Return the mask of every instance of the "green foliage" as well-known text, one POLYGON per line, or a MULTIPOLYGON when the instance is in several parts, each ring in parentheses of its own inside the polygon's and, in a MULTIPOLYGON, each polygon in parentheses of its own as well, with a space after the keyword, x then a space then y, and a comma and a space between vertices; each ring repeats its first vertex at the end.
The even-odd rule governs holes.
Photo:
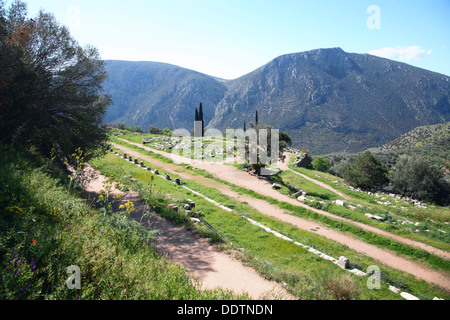
POLYGON ((367 151, 361 155, 357 156, 355 160, 345 168, 343 174, 345 179, 351 184, 356 187, 366 190, 376 190, 380 189, 388 182, 387 173, 387 168, 379 161, 374 157, 370 151, 367 151))
POLYGON ((443 171, 429 160, 422 157, 409 157, 405 156, 400 158, 391 173, 390 182, 391 186, 395 192, 403 195, 429 202, 434 202, 441 205, 446 205, 450 204, 450 184, 445 180, 443 171))
POLYGON ((166 136, 172 136, 172 131, 170 129, 166 128, 165 127, 162 131, 162 134, 166 136))
POLYGON ((280 143, 283 142, 288 146, 292 146, 292 140, 289 136, 289 135, 281 131, 279 131, 279 135, 280 143))
POLYGON ((162 134, 162 130, 161 129, 154 126, 149 126, 147 132, 150 134, 162 134))
POLYGON ((319 171, 323 172, 327 172, 329 170, 330 166, 329 160, 323 157, 317 157, 313 160, 312 165, 313 169, 319 171))
POLYGON ((67 28, 59 24, 52 14, 41 11, 34 19, 28 18, 26 4, 20 0, 12 3, 8 10, 1 10, 0 59, 0 121, 1 139, 8 144, 22 144, 33 145, 42 154, 48 155, 53 147, 61 158, 69 155, 79 146, 85 151, 96 149, 100 143, 106 139, 106 128, 102 127, 102 120, 110 101, 108 96, 101 94, 102 84, 107 75, 97 50, 89 46, 82 49, 69 33, 67 28))
POLYGON ((44 162, 38 167, 32 162, 25 159, 28 153, 5 152, 6 148, 0 143, 0 299, 23 300, 41 299, 46 300, 60 300, 95 299, 110 300, 139 299, 148 300, 179 299, 183 300, 200 299, 235 299, 236 295, 224 290, 202 291, 196 281, 187 274, 184 268, 173 263, 157 253, 154 247, 148 245, 149 241, 154 241, 155 230, 149 230, 136 221, 129 219, 127 210, 117 214, 102 216, 98 211, 76 195, 69 192, 58 179, 53 178, 43 171, 50 170, 44 162), (81 273, 81 289, 67 289, 66 282, 68 278, 67 268, 72 265, 79 266, 81 273))
POLYGON ((124 129, 130 132, 141 133, 143 133, 142 129, 138 126, 127 126, 129 127, 125 127, 124 129))

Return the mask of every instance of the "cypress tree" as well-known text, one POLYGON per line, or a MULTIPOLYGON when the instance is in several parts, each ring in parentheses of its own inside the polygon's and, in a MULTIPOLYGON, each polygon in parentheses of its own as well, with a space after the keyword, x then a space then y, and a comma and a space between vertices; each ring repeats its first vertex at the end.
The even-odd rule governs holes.
POLYGON ((258 112, 256 109, 255 118, 255 125, 259 124, 258 123, 258 112))
POLYGON ((199 119, 198 120, 202 122, 201 130, 202 130, 201 134, 203 138, 204 132, 204 125, 203 112, 202 103, 200 103, 198 117, 199 115, 199 119))
POLYGON ((199 114, 197 108, 195 110, 195 121, 199 121, 199 114))
POLYGON ((245 133, 246 130, 246 122, 244 119, 244 124, 243 129, 245 133))

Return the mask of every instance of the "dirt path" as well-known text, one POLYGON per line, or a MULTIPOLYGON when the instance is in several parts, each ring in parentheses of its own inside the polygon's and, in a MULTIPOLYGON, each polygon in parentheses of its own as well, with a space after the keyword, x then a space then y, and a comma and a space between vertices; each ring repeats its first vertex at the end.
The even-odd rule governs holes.
POLYGON ((303 174, 293 170, 288 167, 289 159, 292 154, 288 154, 287 156, 286 154, 286 159, 284 162, 280 161, 279 164, 280 169, 284 171, 287 170, 296 174, 312 182, 321 187, 331 191, 336 194, 347 200, 353 199, 351 197, 339 191, 325 183, 319 181, 309 177, 303 174))
MULTIPOLYGON (((200 281, 204 289, 213 290, 218 287, 226 290, 230 290, 237 294, 247 293, 252 299, 294 299, 276 282, 266 280, 259 276, 255 270, 243 264, 229 255, 209 244, 207 240, 201 238, 185 228, 176 225, 153 213, 151 217, 143 221, 143 225, 159 230, 155 247, 160 254, 167 255, 170 259, 186 268, 187 272, 200 281)), ((85 186, 85 190, 92 198, 104 188, 102 182, 106 179, 90 166, 86 166, 84 175, 90 177, 85 186)), ((144 209, 144 205, 135 191, 122 194, 122 202, 133 201, 136 210, 130 217, 139 221, 144 209)))
MULTIPOLYGON (((148 150, 165 156, 179 163, 189 163, 194 167, 205 170, 221 180, 227 181, 237 186, 252 190, 264 196, 268 196, 277 200, 289 203, 296 206, 299 206, 325 216, 357 226, 363 229, 395 240, 414 247, 422 249, 446 259, 450 259, 450 252, 436 248, 432 246, 381 230, 375 227, 362 223, 341 217, 319 209, 313 208, 293 198, 273 190, 271 183, 262 178, 255 177, 245 172, 241 171, 230 165, 221 165, 220 163, 202 162, 192 163, 190 159, 186 159, 182 157, 176 156, 166 152, 147 147, 137 143, 132 143, 123 139, 124 141, 148 150)), ((113 144, 115 147, 135 156, 142 158, 142 154, 129 148, 117 144, 113 144)), ((202 183, 211 185, 211 179, 200 179, 202 183)), ((167 164, 159 162, 162 167, 169 168, 167 164)), ((220 187, 224 189, 224 186, 217 183, 214 188, 220 187)), ((179 167, 171 165, 172 170, 179 167)), ((151 157, 147 157, 146 160, 152 159, 151 157)))
MULTIPOLYGON (((193 176, 183 172, 179 172, 180 167, 173 164, 168 164, 142 154, 134 150, 114 143, 113 146, 133 156, 138 157, 163 168, 170 173, 177 175, 182 179, 193 180, 208 186, 216 188, 225 194, 240 201, 244 201, 262 213, 291 224, 301 229, 314 232, 327 238, 346 245, 350 248, 373 258, 390 267, 412 274, 418 278, 450 290, 450 278, 447 273, 430 268, 419 262, 398 256, 391 252, 366 243, 351 236, 323 226, 319 223, 287 214, 280 208, 265 201, 246 196, 240 195, 227 186, 201 176, 193 176)), ((448 257, 449 253, 418 242, 388 233, 373 227, 335 216, 327 212, 309 207, 289 197, 274 191, 267 181, 254 177, 231 166, 206 163, 192 164, 197 168, 206 170, 221 179, 252 190, 264 195, 318 212, 325 215, 357 225, 367 230, 384 235, 414 246, 438 252, 448 257)), ((171 154, 144 146, 140 144, 134 144, 147 150, 170 157, 171 154)))

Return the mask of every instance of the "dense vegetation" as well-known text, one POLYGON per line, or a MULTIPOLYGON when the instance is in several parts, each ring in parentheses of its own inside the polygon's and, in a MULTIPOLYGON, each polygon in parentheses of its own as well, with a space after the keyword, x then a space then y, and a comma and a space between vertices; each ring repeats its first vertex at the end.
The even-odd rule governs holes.
POLYGON ((136 221, 124 218, 124 210, 113 215, 104 215, 97 206, 81 198, 80 188, 72 188, 69 193, 68 179, 64 179, 64 169, 56 162, 44 159, 35 154, 26 151, 12 152, 4 145, 0 146, 0 299, 129 299, 224 299, 237 297, 228 292, 219 290, 212 292, 199 290, 197 282, 189 276, 184 269, 158 254, 153 246, 149 246, 149 241, 154 240, 154 232, 148 230, 136 221), (81 269, 81 289, 69 289, 67 284, 70 274, 66 270, 74 264, 81 269))
MULTIPOLYGON (((80 187, 79 173, 85 161, 105 152, 101 145, 107 140, 106 129, 101 124, 110 98, 99 93, 106 74, 95 48, 81 48, 71 36, 66 28, 58 24, 53 15, 41 11, 35 19, 27 18, 26 3, 15 0, 7 10, 4 1, 0 1, 0 129, 1 133, 0 152, 0 299, 185 299, 225 299, 238 297, 226 291, 201 291, 197 282, 188 275, 184 269, 158 254, 150 243, 154 238, 154 231, 148 230, 139 223, 128 218, 132 205, 125 202, 114 215, 108 197, 100 196, 98 202, 86 201, 80 187), (73 288, 69 285, 72 266, 79 267, 81 286, 73 288), (69 175, 67 165, 72 166, 74 173, 69 175)), ((111 182, 116 179, 111 175, 107 180, 111 182)), ((102 194, 107 194, 107 184, 102 194)))
POLYGON ((330 166, 327 171, 345 179, 354 186, 364 189, 381 190, 398 194, 423 201, 446 205, 450 205, 450 177, 449 173, 450 156, 448 151, 450 147, 450 123, 420 127, 379 148, 369 150, 363 154, 332 154, 325 157, 329 162, 330 166))
POLYGON ((83 48, 72 38, 67 28, 59 24, 52 14, 41 11, 35 18, 28 18, 26 4, 21 1, 14 1, 7 10, 3 0, 0 3, 0 120, 1 140, 7 144, 32 146, 42 154, 48 155, 52 149, 61 158, 68 156, 77 148, 89 151, 96 149, 100 143, 106 140, 106 131, 101 125, 106 109, 110 103, 109 97, 100 93, 107 74, 104 68, 104 64, 95 48, 88 46, 83 48))

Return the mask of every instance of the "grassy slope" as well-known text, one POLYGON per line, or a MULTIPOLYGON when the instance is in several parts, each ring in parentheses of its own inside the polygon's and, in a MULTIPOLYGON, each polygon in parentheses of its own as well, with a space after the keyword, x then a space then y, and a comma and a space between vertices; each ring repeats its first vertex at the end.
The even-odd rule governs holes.
MULTIPOLYGON (((278 201, 272 198, 260 195, 248 189, 232 186, 234 190, 269 202, 287 210, 292 214, 304 218, 316 220, 332 228, 349 233, 358 238, 367 242, 392 251, 397 254, 428 263, 432 267, 445 270, 450 270, 450 265, 448 261, 420 249, 414 248, 386 237, 362 230, 362 229, 345 222, 335 220, 291 204, 278 201)), ((448 248, 448 242, 437 241, 424 237, 413 232, 407 228, 401 228, 400 233, 396 228, 389 225, 384 225, 374 221, 360 212, 354 212, 347 208, 337 206, 328 201, 327 204, 321 208, 337 215, 375 226, 411 238, 415 240, 422 241, 440 248, 448 248)), ((114 142, 144 153, 153 157, 154 153, 145 150, 141 148, 113 138, 114 142)), ((285 183, 281 180, 284 175, 289 173, 284 172, 272 178, 274 182, 278 182, 283 186, 280 192, 289 193, 285 183)), ((384 215, 386 211, 378 212, 376 208, 377 204, 374 200, 375 206, 371 206, 370 212, 384 215)), ((316 190, 321 190, 321 193, 330 194, 330 191, 312 184, 316 190)), ((438 237, 446 237, 436 231, 438 237)), ((313 171, 307 170, 311 176, 314 176, 313 171)), ((163 156, 157 154, 158 159, 162 160, 163 156)), ((188 170, 189 166, 185 166, 183 170, 188 170)), ((133 140, 137 140, 140 138, 135 136, 133 140)), ((354 190, 352 194, 360 194, 354 190)), ((203 174, 205 173, 195 170, 198 173, 203 174)), ((327 174, 331 178, 335 178, 334 176, 327 174)), ((224 183, 223 181, 216 179, 214 180, 224 183)), ((428 227, 424 224, 421 228, 428 227)), ((319 201, 314 203, 318 205, 319 201)), ((290 173, 296 177, 297 175, 290 173)))
POLYGON ((78 192, 68 192, 65 182, 37 158, 27 153, 11 153, 4 146, 0 146, 0 254, 1 299, 192 299, 235 299, 239 297, 220 290, 213 292, 198 290, 193 284, 193 279, 179 266, 158 255, 153 247, 147 245, 147 237, 143 237, 146 231, 139 225, 130 221, 124 222, 113 217, 103 217, 91 206, 82 200, 78 192), (81 289, 68 290, 66 283, 68 277, 67 268, 72 265, 79 266, 81 273, 81 289))
MULTIPOLYGON (((201 210, 207 212, 206 219, 216 228, 229 237, 234 243, 238 242, 240 247, 244 246, 246 254, 245 260, 256 266, 261 272, 266 273, 264 270, 269 269, 270 278, 274 278, 281 279, 276 276, 279 272, 280 264, 285 268, 291 268, 305 270, 305 264, 300 262, 295 258, 292 265, 285 261, 292 260, 292 254, 287 253, 283 253, 284 258, 284 263, 271 261, 282 253, 278 250, 269 247, 250 249, 246 245, 262 245, 258 238, 250 238, 254 235, 249 234, 246 230, 253 230, 254 233, 259 232, 249 225, 243 228, 242 235, 236 228, 241 224, 247 224, 241 219, 235 218, 225 223, 223 218, 229 214, 224 212, 220 213, 216 213, 217 208, 213 208, 209 203, 205 203, 201 210), (258 256, 258 255, 267 256, 268 261, 258 256), (255 251, 259 254, 255 256, 255 251)), ((372 263, 370 259, 366 260, 350 250, 324 239, 314 238, 318 236, 311 233, 301 231, 275 220, 264 216, 245 206, 245 204, 233 203, 229 199, 227 205, 232 206, 240 213, 245 213, 254 219, 273 229, 294 239, 302 243, 308 244, 333 256, 339 255, 343 253, 356 263, 360 264, 364 268, 372 263)), ((101 167, 106 168, 110 165, 117 168, 126 165, 131 166, 127 174, 133 173, 136 169, 137 178, 142 181, 146 180, 145 176, 146 172, 127 162, 116 162, 121 159, 110 158, 106 161, 97 167, 101 167)), ((222 203, 224 202, 223 195, 217 194, 217 190, 208 190, 203 188, 201 192, 211 198, 222 203)), ((392 279, 397 278, 401 283, 405 278, 394 270, 389 270, 392 279)), ((407 280, 409 288, 416 287, 415 280, 407 280)), ((193 182, 189 182, 189 186, 195 190, 201 186, 195 185, 193 182)), ((172 194, 177 191, 170 189, 166 190, 162 189, 161 191, 172 194)), ((272 236, 263 232, 260 236, 264 238, 272 236)), ((312 273, 315 268, 306 268, 312 273)), ((131 147, 131 146, 123 142, 121 144, 131 147)), ((133 149, 141 151, 139 148, 133 147, 133 149)), ((190 199, 196 195, 189 195, 190 199)), ((419 288, 418 292, 424 290, 419 288)), ((153 155, 150 152, 145 154, 153 155)), ((183 170, 188 170, 186 166, 183 170)), ((174 188, 172 184, 170 188, 174 188)))

